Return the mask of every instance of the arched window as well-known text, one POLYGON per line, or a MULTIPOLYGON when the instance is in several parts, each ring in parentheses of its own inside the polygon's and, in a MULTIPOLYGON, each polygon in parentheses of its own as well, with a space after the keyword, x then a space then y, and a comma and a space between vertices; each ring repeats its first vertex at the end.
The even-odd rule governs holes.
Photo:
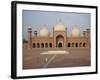
POLYGON ((48 43, 45 43, 45 47, 47 48, 48 47, 48 43))
POLYGON ((37 44, 37 48, 40 48, 40 44, 38 42, 37 44))
POLYGON ((36 46, 34 42, 33 44, 33 48, 37 47, 36 46))
POLYGON ((79 47, 82 47, 82 42, 80 42, 79 45, 79 47))
POLYGON ((71 45, 72 44, 68 43, 68 47, 71 47, 71 45))
POLYGON ((85 41, 83 44, 83 47, 87 46, 86 45, 85 41))
POLYGON ((52 47, 52 43, 49 43, 49 47, 51 48, 52 47))
POLYGON ((76 47, 78 47, 78 43, 76 43, 76 47))
POLYGON ((41 43, 41 48, 44 48, 44 43, 41 43))
POLYGON ((72 47, 74 47, 74 43, 72 43, 72 47))

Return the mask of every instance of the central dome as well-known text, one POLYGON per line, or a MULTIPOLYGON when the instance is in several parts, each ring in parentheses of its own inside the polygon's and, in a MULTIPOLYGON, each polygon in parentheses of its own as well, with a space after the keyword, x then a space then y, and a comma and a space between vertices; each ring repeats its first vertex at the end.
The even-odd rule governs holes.
POLYGON ((54 30, 57 31, 65 31, 66 29, 65 23, 64 25, 62 22, 60 22, 54 26, 54 30))

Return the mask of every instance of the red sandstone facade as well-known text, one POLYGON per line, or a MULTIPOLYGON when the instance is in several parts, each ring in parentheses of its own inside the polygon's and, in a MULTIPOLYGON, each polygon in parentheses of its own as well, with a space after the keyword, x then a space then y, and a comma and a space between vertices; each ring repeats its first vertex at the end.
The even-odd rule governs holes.
POLYGON ((83 35, 79 37, 68 37, 67 34, 67 29, 64 31, 55 31, 53 27, 53 36, 51 37, 52 36, 45 37, 37 36, 37 34, 33 36, 32 33, 32 28, 28 28, 28 47, 31 48, 68 48, 72 47, 70 48, 74 47, 72 48, 76 47, 79 48, 86 47, 90 48, 90 29, 88 29, 85 31, 83 31, 83 35))

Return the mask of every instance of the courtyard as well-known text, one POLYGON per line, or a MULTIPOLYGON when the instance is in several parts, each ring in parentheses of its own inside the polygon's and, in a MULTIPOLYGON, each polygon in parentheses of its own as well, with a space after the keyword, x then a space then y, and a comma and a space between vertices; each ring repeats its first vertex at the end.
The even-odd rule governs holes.
POLYGON ((58 48, 33 48, 31 49, 27 48, 27 44, 23 44, 23 69, 36 69, 40 68, 38 69, 43 68, 53 68, 68 67, 77 67, 90 66, 91 64, 91 58, 90 49, 86 47, 76 48, 78 47, 71 48, 73 47, 69 48, 71 47, 67 48, 60 48, 62 47, 58 48))

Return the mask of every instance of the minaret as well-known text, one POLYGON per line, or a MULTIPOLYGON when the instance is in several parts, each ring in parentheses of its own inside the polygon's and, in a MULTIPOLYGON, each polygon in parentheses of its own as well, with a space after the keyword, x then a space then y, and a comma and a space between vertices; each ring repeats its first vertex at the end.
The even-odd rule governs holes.
POLYGON ((30 25, 28 28, 28 48, 32 48, 32 27, 30 25))

